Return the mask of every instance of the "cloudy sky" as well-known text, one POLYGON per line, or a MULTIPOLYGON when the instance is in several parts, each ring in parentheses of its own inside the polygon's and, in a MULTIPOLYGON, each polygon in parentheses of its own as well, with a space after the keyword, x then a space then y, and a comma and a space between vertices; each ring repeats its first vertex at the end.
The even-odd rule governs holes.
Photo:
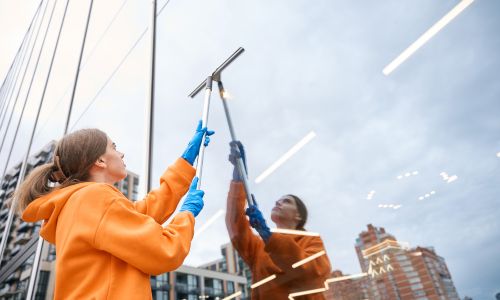
MULTIPOLYGON (((500 213, 500 178, 500 102, 500 57, 500 2, 492 0, 476 1, 389 76, 382 75, 382 69, 459 2, 449 0, 387 1, 328 0, 258 1, 183 1, 171 0, 158 18, 157 75, 154 144, 154 178, 182 153, 201 115, 203 98, 201 94, 194 100, 186 97, 208 74, 241 45, 247 51, 223 73, 224 84, 234 97, 229 104, 237 134, 246 147, 253 191, 265 215, 269 216, 274 201, 284 194, 294 193, 306 200, 310 213, 307 229, 321 233, 334 268, 350 274, 360 273, 360 268, 354 249, 355 238, 370 223, 383 228, 411 246, 433 246, 438 254, 445 258, 460 296, 471 296, 475 299, 491 299, 500 289, 500 213), (276 171, 258 185, 252 181, 282 155, 312 130, 317 136, 276 171), (448 184, 440 176, 441 171, 459 177, 448 184), (400 209, 380 208, 383 204, 401 205, 400 209), (398 175, 415 171, 419 174, 398 179, 398 175), (375 193, 370 201, 366 196, 373 189, 375 193), (434 190, 432 197, 418 199, 434 190)), ((150 7, 148 2, 129 0, 95 1, 71 122, 71 128, 98 127, 107 132, 123 152, 129 169, 139 174, 144 174, 145 140, 145 108, 148 79, 149 32, 138 41, 149 23, 150 7)), ((43 106, 33 149, 37 149, 63 133, 88 4, 85 0, 70 3, 43 106)), ((0 157, 0 168, 4 168, 24 99, 29 99, 9 165, 19 161, 26 149, 49 66, 65 4, 58 0, 30 93, 28 87, 54 0, 50 0, 36 45, 0 157)), ((224 206, 232 168, 227 161, 229 134, 219 97, 213 93, 209 126, 217 132, 207 151, 204 172, 205 208, 196 220, 198 228, 224 206)), ((40 1, 0 0, 0 79, 4 78, 40 1)), ((197 265, 220 257, 220 245, 229 241, 223 219, 219 218, 195 240, 186 264, 197 265)), ((6 128, 5 123, 0 130, 2 138, 6 128)), ((167 2, 159 1, 159 9, 167 2)))

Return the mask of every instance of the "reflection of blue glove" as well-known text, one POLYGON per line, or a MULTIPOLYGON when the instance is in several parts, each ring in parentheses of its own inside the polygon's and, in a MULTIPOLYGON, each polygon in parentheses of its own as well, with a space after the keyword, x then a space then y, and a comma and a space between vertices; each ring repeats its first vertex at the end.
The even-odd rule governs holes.
POLYGON ((192 166, 198 155, 201 145, 202 138, 206 133, 205 138, 204 145, 207 147, 210 141, 209 135, 210 137, 213 133, 214 135, 214 131, 207 130, 207 128, 202 128, 202 121, 200 120, 197 127, 195 134, 184 152, 181 157, 188 161, 192 166))
POLYGON ((267 243, 272 234, 261 212, 256 205, 250 205, 246 210, 246 215, 248 215, 250 224, 254 229, 256 229, 259 234, 266 243, 267 243))
POLYGON ((185 211, 190 211, 196 217, 202 209, 204 205, 203 199, 204 193, 205 192, 201 190, 197 190, 198 177, 194 177, 185 200, 184 201, 181 207, 180 212, 185 211))
POLYGON ((242 179, 238 170, 237 163, 237 159, 241 157, 242 158, 245 170, 245 173, 248 174, 246 162, 246 157, 244 148, 241 142, 239 141, 231 141, 230 143, 231 151, 229 156, 229 160, 233 165, 234 166, 233 173, 233 180, 236 181, 242 181, 242 179))

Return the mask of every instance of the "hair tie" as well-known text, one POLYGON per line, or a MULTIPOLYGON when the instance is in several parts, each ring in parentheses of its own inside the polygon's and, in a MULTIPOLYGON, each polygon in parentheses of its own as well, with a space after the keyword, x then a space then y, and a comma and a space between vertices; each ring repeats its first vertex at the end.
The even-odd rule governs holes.
POLYGON ((54 182, 63 183, 67 178, 62 170, 60 163, 60 160, 58 155, 55 155, 53 164, 54 164, 52 173, 50 179, 54 182))

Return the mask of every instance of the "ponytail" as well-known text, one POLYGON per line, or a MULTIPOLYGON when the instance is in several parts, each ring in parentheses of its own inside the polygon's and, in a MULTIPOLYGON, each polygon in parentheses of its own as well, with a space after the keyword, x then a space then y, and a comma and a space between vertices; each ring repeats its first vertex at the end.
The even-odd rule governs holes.
POLYGON ((49 183, 52 173, 54 169, 53 164, 44 164, 32 170, 27 177, 21 184, 14 194, 14 205, 17 205, 17 209, 18 213, 22 213, 24 210, 33 200, 38 198, 49 193, 54 189, 54 185, 49 183))
POLYGON ((32 170, 14 194, 14 202, 17 207, 18 212, 21 214, 24 210, 33 200, 45 195, 56 189, 62 188, 88 180, 89 176, 89 170, 97 159, 106 152, 108 138, 106 134, 98 129, 81 129, 65 136, 58 142, 55 149, 52 163, 42 165, 32 170))

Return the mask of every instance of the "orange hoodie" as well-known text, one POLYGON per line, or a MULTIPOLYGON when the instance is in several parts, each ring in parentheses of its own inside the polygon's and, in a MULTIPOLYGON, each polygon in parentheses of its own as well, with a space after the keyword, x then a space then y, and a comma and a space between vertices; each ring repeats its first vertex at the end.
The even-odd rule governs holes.
POLYGON ((105 183, 86 182, 59 189, 35 200, 24 210, 22 217, 27 222, 44 221, 40 233, 43 238, 56 246, 56 278, 54 299, 151 299, 152 295, 149 278, 151 274, 155 275, 174 270, 180 266, 188 253, 194 231, 194 215, 189 212, 180 212, 165 229, 162 225, 175 210, 181 198, 187 191, 195 172, 194 168, 183 159, 178 159, 160 178, 160 188, 149 193, 143 201, 131 202, 113 186, 105 183))
MULTIPOLYGON (((261 299, 288 300, 290 294, 325 288, 325 283, 331 272, 330 262, 326 253, 312 260, 294 268, 294 264, 306 258, 325 250, 321 237, 283 234, 273 233, 266 245, 260 237, 252 233, 249 222, 244 212, 246 195, 242 183, 233 181, 231 185, 227 200, 226 224, 232 243, 240 255, 250 268, 252 273, 252 283, 256 283, 275 274, 276 278, 251 290, 251 295, 254 300, 261 299)), ((323 293, 318 292, 303 296, 293 297, 297 300, 301 299, 316 300, 325 299, 323 293)))

